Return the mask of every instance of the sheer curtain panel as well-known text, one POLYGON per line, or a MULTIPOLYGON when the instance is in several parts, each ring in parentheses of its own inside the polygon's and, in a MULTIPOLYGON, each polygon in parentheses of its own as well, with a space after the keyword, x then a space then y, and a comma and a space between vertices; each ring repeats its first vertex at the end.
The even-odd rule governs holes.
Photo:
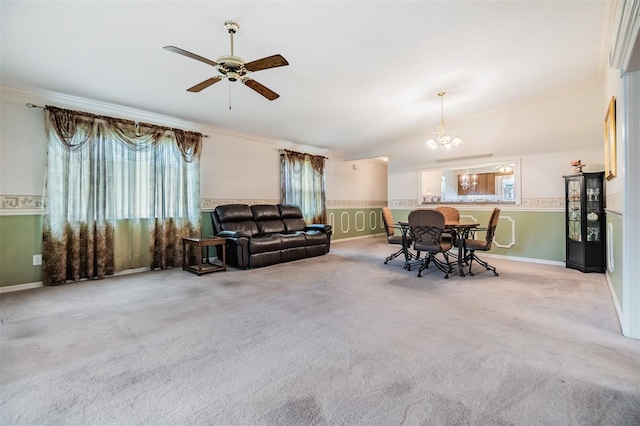
POLYGON ((281 199, 283 203, 295 204, 301 208, 306 223, 326 223, 326 205, 324 169, 325 165, 325 157, 286 150, 281 153, 281 199))
POLYGON ((199 187, 199 164, 201 145, 201 134, 47 106, 45 110, 45 124, 48 137, 47 164, 45 191, 46 195, 43 235, 43 284, 55 285, 84 278, 100 278, 114 273, 114 231, 117 221, 136 219, 132 222, 149 221, 151 269, 180 266, 182 261, 181 236, 194 236, 200 232, 199 187))

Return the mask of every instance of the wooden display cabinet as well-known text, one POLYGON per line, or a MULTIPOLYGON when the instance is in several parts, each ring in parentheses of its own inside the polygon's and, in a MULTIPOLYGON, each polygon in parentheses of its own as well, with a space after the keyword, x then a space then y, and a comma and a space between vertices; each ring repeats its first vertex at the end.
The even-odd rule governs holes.
POLYGON ((565 180, 565 198, 566 204, 565 211, 566 233, 566 267, 579 270, 583 272, 605 272, 605 255, 606 227, 604 205, 604 172, 589 173, 585 172, 563 176, 565 180))

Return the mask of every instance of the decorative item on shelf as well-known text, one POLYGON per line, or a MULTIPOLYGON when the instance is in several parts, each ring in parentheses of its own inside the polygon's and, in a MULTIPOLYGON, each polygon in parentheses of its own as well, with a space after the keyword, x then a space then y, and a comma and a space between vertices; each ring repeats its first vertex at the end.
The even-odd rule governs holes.
POLYGON ((463 142, 457 135, 455 131, 453 131, 449 134, 445 130, 443 106, 443 99, 446 92, 441 92, 437 95, 441 98, 441 122, 436 131, 431 133, 431 138, 425 142, 425 147, 432 149, 450 149, 455 146, 462 144, 463 142))
POLYGON ((425 194, 427 195, 423 195, 423 203, 441 202, 441 196, 439 195, 434 195, 430 193, 425 194))
POLYGON ((580 213, 578 208, 573 208, 570 210, 569 219, 570 220, 579 220, 580 216, 580 213))
POLYGON ((586 164, 582 164, 580 159, 576 161, 571 161, 570 165, 573 167, 573 172, 576 173, 580 173, 582 172, 582 168, 586 166, 586 164))
POLYGON ((587 219, 590 221, 597 221, 599 217, 597 213, 595 212, 591 212, 587 214, 587 219))
POLYGON ((600 192, 599 188, 587 188, 587 201, 599 201, 599 198, 600 192))

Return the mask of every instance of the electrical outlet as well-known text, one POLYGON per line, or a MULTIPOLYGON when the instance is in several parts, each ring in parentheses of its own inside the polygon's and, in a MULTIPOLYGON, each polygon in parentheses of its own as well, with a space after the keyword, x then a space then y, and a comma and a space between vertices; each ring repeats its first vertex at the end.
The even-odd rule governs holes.
POLYGON ((39 255, 33 255, 33 266, 42 265, 42 255, 38 254, 39 255))

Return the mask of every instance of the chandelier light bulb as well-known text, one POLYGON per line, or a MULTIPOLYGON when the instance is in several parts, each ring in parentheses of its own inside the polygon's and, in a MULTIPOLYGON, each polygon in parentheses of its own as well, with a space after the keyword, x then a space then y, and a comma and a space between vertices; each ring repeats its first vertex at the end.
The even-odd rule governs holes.
POLYGON ((460 185, 462 189, 466 191, 466 190, 470 189, 474 190, 478 187, 477 175, 473 174, 473 180, 470 180, 468 173, 468 172, 464 174, 463 173, 460 185))

